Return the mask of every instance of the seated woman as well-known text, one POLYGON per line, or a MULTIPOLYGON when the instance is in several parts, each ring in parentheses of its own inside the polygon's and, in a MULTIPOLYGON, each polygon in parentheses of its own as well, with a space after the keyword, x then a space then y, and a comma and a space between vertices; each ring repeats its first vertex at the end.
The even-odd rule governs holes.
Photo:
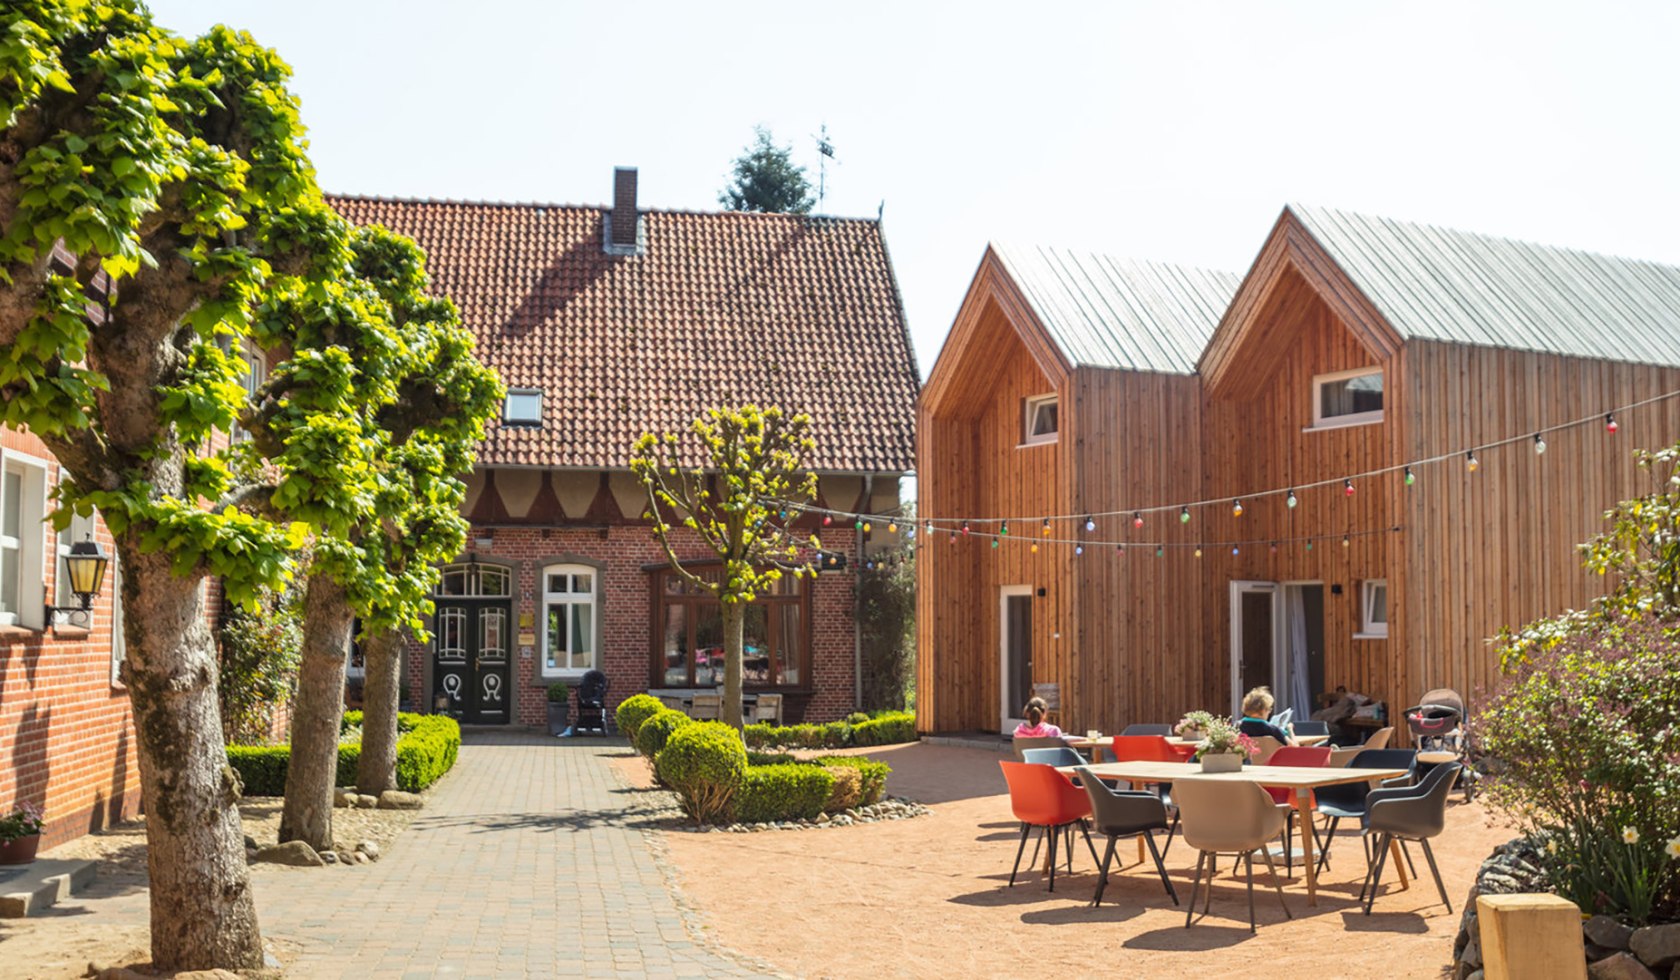
POLYGON ((1268 687, 1261 686, 1253 689, 1246 694, 1242 703, 1243 716, 1238 725, 1240 731, 1252 738, 1267 736, 1275 738, 1283 745, 1295 745, 1296 743, 1291 733, 1269 722, 1275 701, 1268 687))
POLYGON ((1035 696, 1028 701, 1023 712, 1026 721, 1018 725, 1012 736, 1029 738, 1046 737, 1062 737, 1063 733, 1058 726, 1043 721, 1048 708, 1047 703, 1043 698, 1035 696))

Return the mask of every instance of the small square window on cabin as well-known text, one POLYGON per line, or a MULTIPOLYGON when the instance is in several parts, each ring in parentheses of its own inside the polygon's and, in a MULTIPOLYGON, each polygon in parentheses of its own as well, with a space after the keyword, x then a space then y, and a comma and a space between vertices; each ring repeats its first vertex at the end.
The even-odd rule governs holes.
POLYGON ((1314 411, 1313 426, 1317 428, 1380 422, 1383 416, 1383 377, 1381 368, 1365 368, 1314 377, 1314 411))
POLYGON ((504 405, 504 424, 539 426, 542 421, 542 397, 540 389, 514 388, 508 390, 504 405))
POLYGON ((1023 443, 1028 445, 1056 441, 1058 431, 1058 400, 1055 394, 1026 398, 1025 406, 1023 443))
POLYGON ((1374 637, 1384 637, 1388 636, 1387 587, 1386 579, 1365 580, 1362 584, 1361 599, 1362 611, 1360 636, 1369 638, 1374 637))

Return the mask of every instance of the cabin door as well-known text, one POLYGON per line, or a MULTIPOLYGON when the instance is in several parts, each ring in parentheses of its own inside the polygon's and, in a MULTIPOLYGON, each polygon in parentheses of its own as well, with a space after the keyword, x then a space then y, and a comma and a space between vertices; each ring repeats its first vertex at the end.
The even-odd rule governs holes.
POLYGON ((1025 720, 1021 716, 1023 708, 1032 695, 1032 629, 1032 586, 1002 586, 1000 601, 1000 730, 1006 736, 1025 720))
POLYGON ((1281 654, 1286 648, 1282 640, 1282 592, 1277 582, 1233 581, 1231 585, 1231 634, 1230 639, 1231 691, 1233 716, 1240 715, 1242 698, 1246 692, 1257 686, 1269 686, 1275 693, 1286 690, 1283 672, 1285 659, 1281 654))

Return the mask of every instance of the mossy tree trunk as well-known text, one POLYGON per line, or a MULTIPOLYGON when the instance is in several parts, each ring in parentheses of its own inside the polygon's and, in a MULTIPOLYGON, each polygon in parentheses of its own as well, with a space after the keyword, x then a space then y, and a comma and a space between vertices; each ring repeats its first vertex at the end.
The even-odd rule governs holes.
POLYGON ((404 634, 395 630, 381 632, 367 638, 363 645, 365 669, 362 749, 359 757, 357 783, 360 792, 376 795, 396 787, 396 745, 398 738, 397 718, 401 689, 401 653, 404 643, 404 634))
POLYGON ((304 597, 304 634, 300 661, 298 691, 294 704, 291 731, 291 748, 279 836, 281 842, 301 840, 317 850, 330 850, 333 844, 332 813, 348 649, 354 620, 342 586, 328 574, 310 576, 304 597))
POLYGON ((121 672, 134 716, 146 827, 153 959, 158 966, 182 971, 218 967, 255 968, 262 966, 261 941, 245 855, 239 810, 240 783, 227 760, 218 707, 217 664, 212 637, 206 622, 201 578, 173 575, 171 555, 159 552, 144 555, 133 532, 120 537, 126 656, 121 672))

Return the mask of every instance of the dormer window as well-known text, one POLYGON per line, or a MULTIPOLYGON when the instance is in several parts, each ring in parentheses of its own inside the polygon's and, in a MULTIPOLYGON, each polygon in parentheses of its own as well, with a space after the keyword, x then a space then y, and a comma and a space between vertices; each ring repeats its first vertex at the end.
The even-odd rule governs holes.
POLYGON ((539 389, 516 388, 508 390, 505 400, 503 421, 505 425, 540 426, 542 422, 542 393, 539 389))
POLYGON ((1023 446, 1056 441, 1059 427, 1058 398, 1054 393, 1025 399, 1023 446))
POLYGON ((1327 428, 1380 422, 1383 418, 1383 374, 1381 368, 1362 368, 1316 376, 1313 381, 1314 416, 1312 428, 1327 428))

